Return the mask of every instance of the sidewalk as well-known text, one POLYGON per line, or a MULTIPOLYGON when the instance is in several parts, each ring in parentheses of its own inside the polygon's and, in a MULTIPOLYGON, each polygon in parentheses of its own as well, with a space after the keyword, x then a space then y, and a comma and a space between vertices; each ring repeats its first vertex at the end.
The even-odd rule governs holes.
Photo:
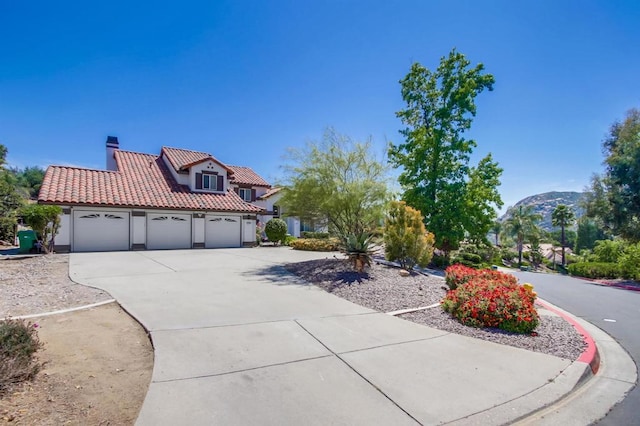
POLYGON ((107 290, 150 331, 156 352, 153 379, 137 423, 141 425, 174 424, 325 424, 501 424, 521 418, 560 399, 591 373, 588 363, 568 360, 440 331, 361 307, 299 282, 279 268, 280 263, 327 255, 280 250, 235 249, 225 250, 72 254, 71 273, 73 280, 107 290))

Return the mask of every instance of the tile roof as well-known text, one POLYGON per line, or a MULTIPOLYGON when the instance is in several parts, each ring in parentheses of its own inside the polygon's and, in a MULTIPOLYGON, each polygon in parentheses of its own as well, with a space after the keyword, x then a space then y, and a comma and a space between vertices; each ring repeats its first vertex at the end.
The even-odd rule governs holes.
POLYGON ((176 171, 184 170, 194 165, 207 160, 211 160, 219 164, 228 170, 231 171, 225 164, 218 160, 210 154, 202 152, 195 151, 177 148, 166 147, 162 147, 162 154, 166 156, 169 161, 176 171))
POLYGON ((160 156, 116 150, 115 155, 118 171, 105 171, 63 166, 51 166, 47 169, 39 195, 39 202, 57 204, 86 205, 151 208, 182 209, 214 211, 226 211, 258 213, 264 210, 260 207, 244 202, 233 190, 226 193, 207 193, 191 192, 188 186, 178 184, 160 156))
POLYGON ((269 189, 266 193, 256 198, 259 200, 263 200, 268 198, 280 192, 283 188, 281 187, 276 187, 269 189))
POLYGON ((241 166, 226 166, 233 171, 233 175, 231 178, 231 182, 240 185, 245 185, 265 187, 269 188, 272 186, 250 168, 241 166))

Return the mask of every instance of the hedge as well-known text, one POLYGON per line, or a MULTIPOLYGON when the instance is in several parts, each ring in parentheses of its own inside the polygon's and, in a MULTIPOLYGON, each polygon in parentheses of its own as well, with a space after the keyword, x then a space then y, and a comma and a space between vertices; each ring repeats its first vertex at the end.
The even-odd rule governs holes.
POLYGON ((571 275, 589 278, 609 278, 611 279, 620 277, 621 273, 619 265, 615 263, 601 262, 579 262, 568 265, 568 270, 571 275))

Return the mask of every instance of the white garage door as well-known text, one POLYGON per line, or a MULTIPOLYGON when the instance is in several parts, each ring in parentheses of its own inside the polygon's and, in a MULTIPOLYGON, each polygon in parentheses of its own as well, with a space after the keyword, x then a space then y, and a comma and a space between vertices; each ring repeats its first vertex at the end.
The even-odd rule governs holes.
POLYGON ((151 250, 166 249, 186 249, 191 248, 191 216, 188 214, 147 214, 147 249, 151 250))
POLYGON ((212 248, 239 247, 241 246, 240 238, 241 236, 241 217, 227 216, 206 215, 205 236, 205 248, 212 248))
POLYGON ((96 251, 108 251, 129 250, 129 229, 130 221, 128 212, 106 211, 74 211, 73 218, 73 251, 77 252, 96 251))

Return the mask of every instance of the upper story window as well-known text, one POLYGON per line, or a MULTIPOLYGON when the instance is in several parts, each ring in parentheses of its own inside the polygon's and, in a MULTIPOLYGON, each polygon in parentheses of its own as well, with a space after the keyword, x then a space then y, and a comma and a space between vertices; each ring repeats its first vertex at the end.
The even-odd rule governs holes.
POLYGON ((204 171, 201 173, 196 173, 196 189, 199 189, 211 191, 224 191, 224 180, 223 176, 213 172, 208 172, 204 171))
POLYGON ((252 200, 252 189, 250 188, 239 188, 238 194, 243 200, 247 202, 251 202, 252 200))

